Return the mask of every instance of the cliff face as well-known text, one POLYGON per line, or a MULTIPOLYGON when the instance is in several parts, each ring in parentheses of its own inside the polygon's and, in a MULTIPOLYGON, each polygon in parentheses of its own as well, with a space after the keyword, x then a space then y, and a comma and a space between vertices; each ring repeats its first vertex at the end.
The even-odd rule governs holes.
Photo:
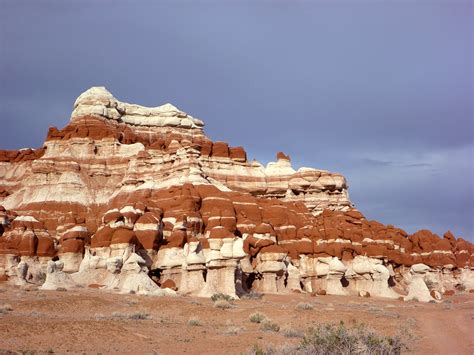
POLYGON ((50 128, 44 146, 38 150, 0 151, 0 244, 0 279, 18 283, 42 280, 41 273, 47 273, 46 285, 58 283, 82 284, 103 282, 104 287, 117 287, 118 276, 120 289, 159 293, 158 284, 170 285, 179 292, 206 295, 218 292, 239 295, 253 289, 267 292, 310 291, 322 290, 332 293, 370 292, 375 295, 397 297, 413 289, 419 274, 424 279, 430 275, 433 291, 420 286, 423 294, 430 291, 443 292, 460 284, 474 288, 470 270, 474 267, 473 245, 448 233, 442 239, 426 230, 409 235, 400 229, 367 220, 349 201, 346 179, 340 174, 309 168, 293 169, 289 157, 279 152, 276 161, 265 166, 256 161, 249 161, 243 147, 230 147, 224 142, 212 142, 203 132, 204 123, 169 104, 153 108, 119 102, 104 88, 91 88, 77 98, 69 124, 63 129, 50 128))

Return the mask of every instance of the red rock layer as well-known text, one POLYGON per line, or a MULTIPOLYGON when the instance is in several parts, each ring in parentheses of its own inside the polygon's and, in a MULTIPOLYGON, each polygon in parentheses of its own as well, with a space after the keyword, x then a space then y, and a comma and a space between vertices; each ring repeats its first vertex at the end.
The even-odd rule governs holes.
MULTIPOLYGON (((55 127, 50 128, 47 135, 46 141, 66 141, 76 138, 87 138, 94 141, 99 141, 105 139, 112 139, 122 144, 128 144, 141 143, 147 148, 167 151, 169 153, 176 153, 176 149, 184 146, 188 146, 198 150, 205 156, 225 157, 237 161, 246 162, 246 153, 242 147, 229 147, 227 143, 223 142, 212 142, 202 135, 202 129, 184 129, 179 127, 165 128, 151 134, 149 128, 148 130, 112 120, 96 116, 82 116, 75 119, 64 128, 59 130, 55 127)), ((31 154, 27 156, 32 160, 36 159, 42 156, 38 153, 36 158, 31 154)), ((2 161, 2 155, 0 150, 0 161, 2 161)))
POLYGON ((16 163, 26 161, 35 160, 40 158, 44 155, 45 147, 37 149, 30 149, 32 148, 17 150, 0 150, 0 162, 5 162, 16 163))
POLYGON ((47 235, 41 222, 13 221, 6 229, 0 240, 0 253, 23 255, 53 256, 57 252, 72 252, 81 253, 85 244, 89 244, 93 247, 102 247, 123 243, 134 244, 141 248, 157 250, 172 247, 183 247, 185 243, 198 239, 206 247, 208 238, 223 238, 236 236, 245 238, 244 251, 255 257, 259 252, 286 253, 295 258, 304 255, 319 257, 334 256, 348 261, 359 254, 388 260, 391 264, 411 266, 420 262, 433 267, 452 265, 459 268, 474 267, 474 245, 460 238, 456 239, 449 231, 441 238, 425 229, 409 235, 401 229, 374 221, 369 221, 356 209, 346 212, 325 210, 320 216, 314 217, 302 203, 290 203, 277 200, 268 200, 237 192, 224 192, 211 185, 185 185, 154 191, 146 199, 141 195, 130 195, 125 198, 118 197, 110 203, 108 212, 102 216, 102 227, 94 233, 89 242, 89 232, 69 230, 83 221, 71 220, 61 222, 65 231, 55 249, 53 239, 47 235), (139 230, 138 225, 157 226, 148 230, 139 230))

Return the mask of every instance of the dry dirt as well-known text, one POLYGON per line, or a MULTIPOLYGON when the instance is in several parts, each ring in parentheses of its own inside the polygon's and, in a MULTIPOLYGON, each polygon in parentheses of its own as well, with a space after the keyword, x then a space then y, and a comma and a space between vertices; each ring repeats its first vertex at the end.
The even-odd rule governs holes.
POLYGON ((298 343, 301 339, 285 337, 284 328, 303 331, 319 322, 338 322, 342 320, 350 325, 355 321, 364 323, 383 334, 394 335, 405 325, 417 338, 413 352, 423 354, 474 354, 474 294, 465 293, 446 298, 445 302, 438 304, 428 304, 357 297, 323 296, 312 297, 306 294, 276 295, 266 295, 260 300, 237 300, 231 309, 217 309, 210 299, 187 297, 162 298, 132 295, 120 295, 92 289, 80 289, 72 291, 42 291, 35 289, 26 290, 8 286, 0 286, 0 353, 11 351, 23 353, 86 353, 90 354, 119 352, 123 353, 198 354, 236 354, 245 353, 255 345, 264 348, 268 344, 298 343), (266 315, 282 328, 279 332, 263 331, 260 324, 250 322, 249 316, 257 311, 266 315), (315 308, 308 310, 298 310, 298 303, 310 303, 315 308), (189 325, 190 318, 195 318, 200 325, 189 325), (144 314, 147 319, 132 319, 144 314))

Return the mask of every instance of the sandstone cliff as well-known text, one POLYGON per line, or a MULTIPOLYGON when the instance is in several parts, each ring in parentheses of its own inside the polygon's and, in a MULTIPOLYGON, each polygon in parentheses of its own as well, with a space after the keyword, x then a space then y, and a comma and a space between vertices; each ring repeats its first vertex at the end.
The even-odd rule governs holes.
POLYGON ((249 161, 243 147, 230 147, 224 142, 212 142, 203 132, 204 123, 169 104, 152 108, 120 102, 105 89, 95 87, 81 94, 75 102, 70 121, 63 129, 50 128, 43 148, 0 152, 0 223, 0 280, 21 284, 44 282, 43 287, 86 285, 161 295, 179 293, 207 296, 220 292, 237 296, 253 290, 264 292, 318 291, 338 294, 369 293, 373 296, 419 298, 427 301, 455 288, 474 288, 474 245, 447 232, 442 238, 426 230, 409 235, 401 229, 366 219, 349 200, 347 182, 342 175, 312 168, 293 169, 289 157, 282 153, 277 153, 277 161, 264 166, 256 161, 249 161))

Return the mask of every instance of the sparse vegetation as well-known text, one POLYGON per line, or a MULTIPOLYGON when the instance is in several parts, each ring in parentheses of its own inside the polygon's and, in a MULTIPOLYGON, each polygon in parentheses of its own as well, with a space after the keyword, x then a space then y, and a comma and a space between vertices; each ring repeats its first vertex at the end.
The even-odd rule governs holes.
POLYGON ((249 354, 256 355, 263 355, 267 354, 258 344, 254 344, 252 348, 250 349, 249 354))
POLYGON ((313 305, 309 303, 305 303, 301 302, 296 305, 296 309, 299 310, 310 310, 314 309, 314 307, 313 305))
POLYGON ((194 317, 193 317, 189 319, 187 323, 190 326, 200 326, 202 325, 200 320, 198 318, 194 317))
POLYGON ((229 302, 225 300, 218 300, 214 302, 214 306, 215 308, 224 309, 228 309, 233 307, 233 305, 229 302))
POLYGON ((230 302, 234 301, 234 298, 232 296, 221 293, 216 293, 218 294, 214 294, 211 296, 211 300, 214 302, 221 300, 226 300, 224 301, 230 302))
POLYGON ((276 348, 270 345, 266 350, 264 350, 255 345, 249 352, 253 354, 290 354, 303 355, 344 354, 370 354, 397 355, 410 350, 410 343, 414 340, 407 332, 394 336, 386 336, 378 334, 361 323, 349 329, 342 321, 338 324, 330 324, 332 323, 321 324, 314 328, 310 328, 304 336, 300 344, 295 346, 287 345, 283 347, 276 348))
POLYGON ((126 314, 126 313, 113 312, 112 315, 113 318, 125 319, 140 320, 144 320, 151 319, 151 317, 148 313, 141 311, 138 312, 126 314))
POLYGON ((267 317, 263 314, 256 312, 252 314, 251 314, 249 318, 251 323, 260 323, 266 319, 267 317))
POLYGON ((304 337, 304 333, 303 332, 288 326, 282 329, 282 333, 285 337, 290 338, 302 338, 304 337))
POLYGON ((150 319, 151 317, 148 313, 142 312, 135 312, 137 313, 133 313, 129 315, 128 314, 128 319, 141 320, 150 319))
POLYGON ((241 296, 241 299, 252 299, 259 300, 263 298, 263 294, 256 292, 252 290, 248 293, 241 296))
POLYGON ((266 331, 279 332, 280 328, 280 326, 276 323, 274 322, 270 319, 265 319, 262 323, 261 329, 264 331, 266 331))
POLYGON ((236 335, 245 330, 245 328, 240 326, 231 325, 227 327, 227 328, 224 332, 224 334, 229 335, 236 335))

